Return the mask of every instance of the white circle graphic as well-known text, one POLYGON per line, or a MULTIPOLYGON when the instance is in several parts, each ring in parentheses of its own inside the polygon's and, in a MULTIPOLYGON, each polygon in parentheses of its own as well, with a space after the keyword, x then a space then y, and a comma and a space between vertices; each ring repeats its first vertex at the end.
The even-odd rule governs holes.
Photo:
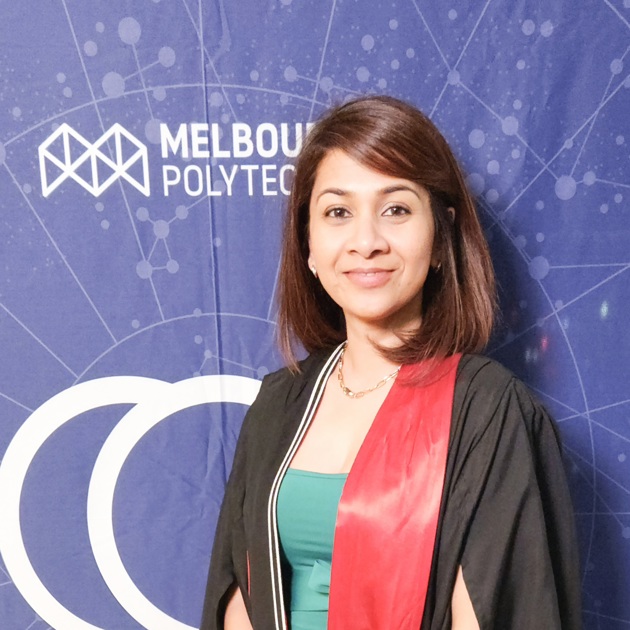
POLYGON ((250 378, 227 375, 209 375, 178 382, 161 391, 158 395, 135 406, 121 419, 105 442, 97 458, 89 487, 87 512, 89 535, 97 564, 107 585, 119 602, 132 617, 146 628, 158 630, 195 630, 194 628, 174 619, 158 608, 145 597, 132 580, 125 568, 116 545, 112 511, 116 484, 123 465, 134 447, 147 432, 166 417, 185 408, 205 403, 224 402, 251 405, 260 387, 260 382, 250 378))
POLYGON ((95 558, 109 588, 131 616, 149 630, 195 630, 164 613, 146 599, 132 581, 123 565, 115 543, 112 516, 113 497, 118 476, 127 456, 143 435, 168 415, 194 405, 216 402, 232 402, 250 405, 258 392, 260 382, 251 378, 223 375, 197 377, 174 384, 150 378, 135 376, 116 376, 97 379, 76 385, 55 395, 32 413, 17 432, 8 447, 0 465, 0 504, 4 507, 0 521, 0 551, 8 573, 19 592, 38 615, 55 629, 72 630, 105 630, 76 616, 55 599, 40 580, 29 559, 22 536, 20 520, 20 501, 26 475, 38 451, 54 432, 81 413, 107 405, 136 403, 110 434, 98 456, 91 480, 88 497, 88 528, 95 558))

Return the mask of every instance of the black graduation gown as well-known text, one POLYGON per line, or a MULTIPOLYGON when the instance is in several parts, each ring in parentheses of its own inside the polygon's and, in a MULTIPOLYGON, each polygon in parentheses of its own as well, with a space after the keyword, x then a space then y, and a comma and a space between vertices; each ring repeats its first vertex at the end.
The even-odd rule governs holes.
MULTIPOLYGON (((465 354, 460 363, 456 383, 447 464, 430 579, 421 630, 448 630, 451 626, 450 603, 458 566, 462 566, 464 577, 481 630, 580 630, 581 624, 579 567, 572 508, 561 457, 558 435, 546 411, 519 380, 499 364, 483 357, 465 354)), ((221 629, 229 586, 235 582, 240 586, 255 630, 287 629, 288 585, 282 582, 282 561, 275 524, 275 499, 279 482, 312 418, 327 379, 336 366, 337 349, 331 356, 316 354, 304 361, 297 376, 285 369, 266 376, 256 400, 245 417, 216 533, 204 606, 201 630, 221 629)))

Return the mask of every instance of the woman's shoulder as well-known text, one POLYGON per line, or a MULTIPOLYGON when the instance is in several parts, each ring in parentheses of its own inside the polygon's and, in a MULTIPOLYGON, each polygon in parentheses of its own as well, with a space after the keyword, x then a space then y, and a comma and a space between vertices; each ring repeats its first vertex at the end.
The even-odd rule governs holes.
POLYGON ((457 384, 477 388, 493 388, 500 390, 508 386, 512 381, 516 380, 516 376, 507 368, 500 363, 486 356, 478 354, 464 354, 461 359, 458 366, 457 384))
POLYGON ((463 355, 459 364, 454 399, 454 415, 466 416, 468 426, 476 424, 478 429, 484 430, 490 422, 503 424, 504 428, 511 427, 524 429, 531 435, 552 424, 548 413, 544 406, 524 383, 507 368, 493 359, 480 355, 463 355))
POLYGON ((286 366, 265 375, 262 382, 261 391, 266 390, 274 391, 292 388, 303 383, 307 383, 317 377, 333 350, 322 350, 308 355, 308 356, 297 363, 297 370, 286 366))
POLYGON ((299 362, 297 370, 286 367, 281 368, 264 376, 261 385, 259 392, 248 413, 249 419, 262 415, 267 417, 276 415, 295 403, 299 405, 301 400, 307 398, 330 355, 331 351, 322 351, 311 354, 299 362))
POLYGON ((515 393, 530 399, 534 404, 541 405, 525 383, 521 380, 509 369, 500 363, 486 356, 477 354, 464 354, 461 359, 458 368, 456 387, 465 390, 469 395, 476 394, 495 397, 502 397, 507 393, 515 393))

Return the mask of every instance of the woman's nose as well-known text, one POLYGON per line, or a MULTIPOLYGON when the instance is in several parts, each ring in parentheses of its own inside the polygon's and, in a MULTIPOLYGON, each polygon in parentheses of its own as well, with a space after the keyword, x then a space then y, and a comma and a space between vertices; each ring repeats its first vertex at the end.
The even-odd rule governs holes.
POLYGON ((358 213, 353 222, 353 226, 352 233, 349 240, 349 249, 358 253, 367 258, 374 255, 376 253, 385 251, 388 246, 387 240, 379 223, 378 218, 371 213, 358 213))

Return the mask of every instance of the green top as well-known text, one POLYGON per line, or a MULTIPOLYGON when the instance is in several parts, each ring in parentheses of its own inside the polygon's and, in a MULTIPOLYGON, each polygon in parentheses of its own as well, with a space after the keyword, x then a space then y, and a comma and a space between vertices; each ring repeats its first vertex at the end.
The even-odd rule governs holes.
POLYGON ((291 630, 326 630, 332 553, 337 510, 342 491, 347 477, 347 473, 329 474, 312 472, 289 468, 281 484, 277 506, 277 521, 282 550, 291 568, 291 630))

